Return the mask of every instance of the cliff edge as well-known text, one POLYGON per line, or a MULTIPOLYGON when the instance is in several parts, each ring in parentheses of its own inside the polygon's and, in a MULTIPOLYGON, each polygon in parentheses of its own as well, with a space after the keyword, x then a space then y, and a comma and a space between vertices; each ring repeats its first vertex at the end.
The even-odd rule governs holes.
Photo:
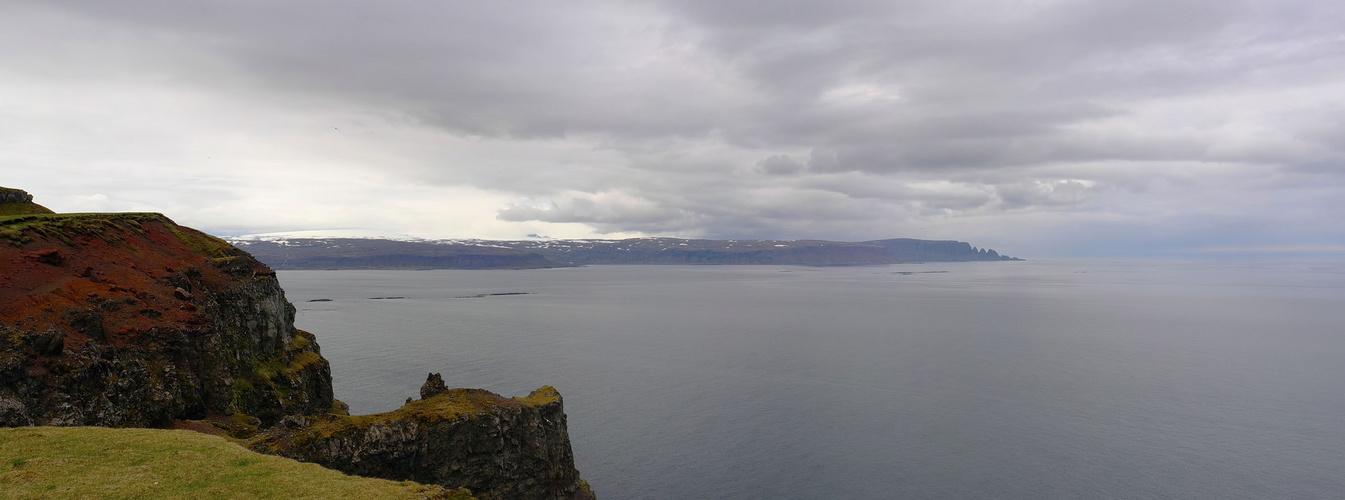
POLYGON ((257 451, 315 463, 353 475, 463 487, 482 500, 501 499, 592 500, 595 495, 575 471, 561 395, 553 388, 546 385, 525 397, 505 398, 482 389, 444 389, 437 373, 431 375, 426 387, 439 380, 438 389, 422 390, 423 398, 392 412, 354 417, 334 414, 306 417, 290 417, 250 441, 248 447, 257 451))
POLYGON ((526 398, 507 399, 482 390, 455 389, 387 414, 351 417, 333 397, 329 362, 322 357, 314 335, 294 328, 295 308, 286 299, 273 271, 249 254, 217 238, 178 225, 159 213, 55 214, 37 210, 26 192, 0 191, 0 427, 34 426, 177 427, 241 438, 256 436, 254 448, 313 462, 357 475, 416 480, 455 488, 465 486, 483 492, 480 498, 592 498, 575 469, 559 394, 547 387, 526 398), (390 441, 394 429, 419 441, 390 441), (348 456, 354 466, 330 459, 348 456), (381 445, 390 455, 370 452, 381 445))
POLYGON ((236 416, 243 426, 267 426, 290 414, 326 411, 333 406, 329 366, 312 335, 293 328, 294 311, 269 268, 221 240, 177 225, 161 214, 30 214, 0 218, 0 409, 0 425, 90 425, 116 427, 167 427, 175 420, 236 416))

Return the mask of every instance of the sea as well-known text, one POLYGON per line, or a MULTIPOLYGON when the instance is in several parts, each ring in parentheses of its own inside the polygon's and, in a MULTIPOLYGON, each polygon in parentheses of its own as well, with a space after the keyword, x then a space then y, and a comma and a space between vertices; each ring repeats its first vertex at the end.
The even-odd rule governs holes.
POLYGON ((720 266, 597 266, 539 270, 281 271, 278 278, 297 309, 297 327, 314 332, 332 368, 335 392, 356 414, 392 411, 417 394, 428 373, 441 373, 449 387, 476 387, 515 397, 549 384, 562 393, 577 467, 601 499, 1345 499, 1345 261, 1043 260, 1039 261, 905 264, 873 267, 720 266))

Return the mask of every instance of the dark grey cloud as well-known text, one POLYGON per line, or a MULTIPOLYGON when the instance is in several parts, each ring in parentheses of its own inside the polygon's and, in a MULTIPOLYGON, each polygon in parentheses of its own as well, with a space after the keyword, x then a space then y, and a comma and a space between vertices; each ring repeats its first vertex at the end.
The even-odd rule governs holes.
MULTIPOLYGON (((1000 229, 1017 224, 1029 228, 1205 211, 1224 220, 1259 217, 1267 210, 1247 206, 1245 192, 1258 192, 1258 202, 1309 223, 1328 221, 1345 186, 1337 167, 1345 162, 1345 4, 1323 0, 1247 1, 1190 0, 992 1, 961 5, 929 0, 550 2, 160 1, 12 1, 0 26, 0 58, 16 88, 64 87, 77 98, 20 110, 31 117, 0 122, 27 157, 63 149, 71 160, 110 153, 123 163, 147 162, 150 131, 188 146, 256 148, 257 164, 290 165, 265 157, 281 150, 295 159, 295 177, 322 176, 325 161, 402 183, 477 190, 485 219, 517 224, 575 224, 600 232, 722 236, 876 238, 936 225, 939 237, 989 236, 1022 243, 1000 229), (135 110, 136 102, 124 93, 80 93, 94 82, 134 90, 147 103, 136 117, 90 110, 135 110), (80 152, 50 146, 58 131, 99 146, 80 152), (43 134, 43 119, 78 116, 43 134), (188 133, 166 125, 186 119, 188 133), (342 121, 338 137, 326 119, 342 121)), ((183 161, 161 161, 165 173, 183 161)))
MULTIPOLYGON (((149 44, 187 44, 226 60, 259 85, 398 109, 448 130, 489 136, 550 137, 587 133, 640 137, 720 133, 740 145, 873 149, 879 143, 902 149, 984 150, 978 154, 912 153, 901 158, 871 158, 851 168, 878 170, 1000 163, 1011 142, 1029 136, 1057 146, 1012 162, 1114 159, 1118 151, 1089 151, 1088 139, 1061 129, 1125 113, 1128 98, 1181 96, 1239 82, 1278 63, 1296 66, 1339 60, 1339 42, 1321 38, 1337 32, 1319 16, 1342 18, 1340 10, 1312 2, 1277 3, 1277 12, 1298 10, 1319 17, 1259 19, 1269 11, 1250 2, 1176 1, 1036 3, 996 1, 957 9, 938 2, 668 2, 656 11, 652 5, 605 2, 545 3, 365 2, 54 2, 76 13, 139 29, 149 44), (851 105, 827 101, 828 91, 856 82, 890 89, 894 102, 874 102, 859 94, 851 105), (1073 151, 1056 159, 1050 151, 1073 151)), ((1153 155, 1127 147, 1143 160, 1153 155)))
POLYGON ((769 175, 792 175, 801 173, 804 170, 805 166, 787 155, 773 155, 762 160, 757 163, 757 168, 762 172, 769 175))

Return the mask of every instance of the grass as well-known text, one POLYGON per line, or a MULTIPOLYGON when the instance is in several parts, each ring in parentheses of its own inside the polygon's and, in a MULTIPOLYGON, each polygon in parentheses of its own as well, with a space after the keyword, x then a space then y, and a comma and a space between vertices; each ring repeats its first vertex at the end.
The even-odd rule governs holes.
MULTIPOLYGON (((70 245, 72 236, 79 234, 102 234, 109 226, 124 222, 159 221, 168 221, 164 215, 155 213, 95 213, 49 214, 0 214, 0 239, 10 240, 11 244, 22 244, 30 241, 30 235, 24 233, 32 232, 56 238, 70 245)), ((120 225, 124 230, 128 226, 120 225)))
POLYGON ((461 389, 452 389, 428 399, 415 401, 389 413, 380 415, 389 415, 396 419, 403 419, 408 416, 420 421, 429 422, 454 418, 460 415, 482 414, 495 406, 541 406, 559 400, 559 394, 551 386, 544 386, 528 397, 505 398, 483 390, 461 389))
POLYGON ((65 235, 72 232, 86 234, 102 232, 109 224, 121 222, 161 222, 172 235, 185 245, 203 253, 216 257, 229 257, 227 250, 233 247, 219 238, 192 230, 184 230, 162 214, 156 213, 127 212, 123 213, 19 213, 13 214, 0 211, 0 232, 16 234, 27 229, 46 233, 50 232, 65 235))
POLYGON ((318 420, 302 430, 293 441, 309 445, 315 440, 326 439, 349 431, 367 429, 376 423, 396 421, 412 421, 430 423, 485 414, 493 407, 541 406, 559 401, 561 395, 551 386, 543 386, 526 397, 506 398, 481 389, 452 389, 427 399, 415 400, 392 412, 354 416, 338 415, 325 421, 318 420))
POLYGON ((319 466, 253 452, 215 436, 180 430, 33 427, 0 429, 0 499, 94 498, 179 499, 197 498, 318 499, 341 498, 436 499, 463 500, 473 498, 464 490, 446 490, 439 486, 349 476, 319 466))
POLYGON ((29 214, 49 214, 53 212, 45 207, 31 203, 0 203, 0 216, 28 215, 29 214))
POLYGON ((149 220, 168 220, 165 216, 159 213, 143 212, 126 212, 124 213, 68 213, 12 214, 0 216, 0 225, 24 227, 25 226, 49 223, 59 224, 77 222, 83 220, 107 221, 112 220, 142 221, 149 220))

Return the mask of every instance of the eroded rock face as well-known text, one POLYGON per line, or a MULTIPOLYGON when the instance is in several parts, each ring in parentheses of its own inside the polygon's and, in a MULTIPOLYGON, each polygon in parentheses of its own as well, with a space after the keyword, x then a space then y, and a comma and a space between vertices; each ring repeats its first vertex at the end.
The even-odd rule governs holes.
POLYGON ((101 214, 97 215, 34 215, 0 220, 0 401, 1 425, 24 425, 21 414, 32 424, 164 427, 176 419, 198 419, 213 416, 247 415, 268 426, 286 415, 327 411, 333 405, 329 368, 312 335, 293 328, 294 308, 287 301, 271 270, 225 242, 178 225, 158 214, 101 214))
POLYGON ((592 499, 593 494, 574 468, 562 400, 555 388, 542 387, 525 398, 505 398, 481 389, 450 389, 389 413, 351 417, 345 416, 290 417, 248 443, 251 449, 315 463, 355 475, 465 487, 480 499, 592 499))
POLYGON ((0 187, 0 204, 9 204, 32 203, 33 199, 32 195, 23 190, 17 189, 0 187))

